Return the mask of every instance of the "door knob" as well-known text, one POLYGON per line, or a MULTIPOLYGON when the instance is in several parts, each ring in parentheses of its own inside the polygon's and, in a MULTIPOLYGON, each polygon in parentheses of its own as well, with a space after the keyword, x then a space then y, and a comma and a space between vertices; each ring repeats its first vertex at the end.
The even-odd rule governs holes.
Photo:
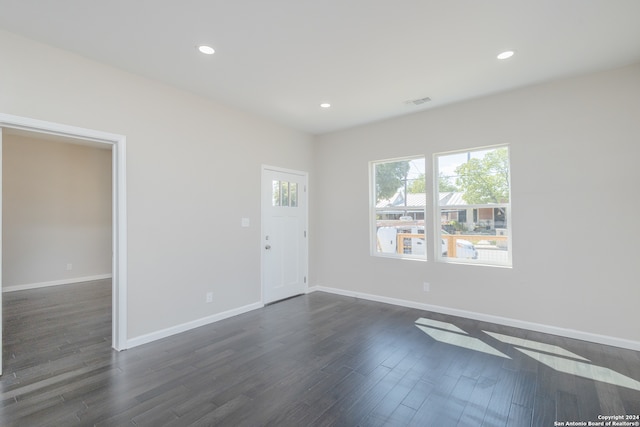
POLYGON ((267 250, 271 249, 271 245, 268 245, 268 243, 265 247, 266 251, 267 250))

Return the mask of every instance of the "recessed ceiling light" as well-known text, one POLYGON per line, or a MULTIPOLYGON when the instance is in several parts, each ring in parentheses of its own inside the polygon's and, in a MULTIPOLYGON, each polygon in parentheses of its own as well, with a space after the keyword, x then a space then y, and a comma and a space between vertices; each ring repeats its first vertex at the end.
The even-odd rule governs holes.
POLYGON ((330 108, 331 106, 331 104, 327 103, 321 103, 320 106, 322 108, 330 108))
POLYGON ((212 47, 205 45, 201 45, 197 47, 199 51, 204 54, 211 55, 215 53, 215 51, 212 47))
POLYGON ((497 55, 497 59, 501 59, 502 60, 507 59, 513 56, 514 55, 514 51, 505 51, 497 55))

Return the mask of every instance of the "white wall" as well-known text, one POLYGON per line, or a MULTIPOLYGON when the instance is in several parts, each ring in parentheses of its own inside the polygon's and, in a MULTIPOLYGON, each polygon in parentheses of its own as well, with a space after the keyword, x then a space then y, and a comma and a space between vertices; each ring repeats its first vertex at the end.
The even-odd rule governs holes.
POLYGON ((640 297, 640 241, 638 185, 640 181, 640 65, 554 82, 432 110, 319 137, 314 148, 316 171, 311 198, 312 284, 496 316, 640 342, 637 314, 640 297), (368 161, 423 153, 430 167, 433 153, 504 143, 511 145, 513 269, 377 258, 369 255, 368 161), (431 282, 431 291, 425 294, 422 282, 431 282))
POLYGON ((2 159, 3 163, 2 214, 3 255, 2 288, 29 286, 45 283, 71 281, 78 279, 111 274, 112 251, 111 234, 112 211, 111 168, 111 151, 78 145, 47 141, 4 133, 2 159), (67 270, 67 263, 72 264, 72 270, 67 270))
POLYGON ((311 137, 263 119, 204 99, 153 81, 148 80, 6 32, 0 33, 0 112, 119 134, 127 136, 128 258, 128 335, 130 339, 260 301, 260 167, 262 163, 300 170, 311 170, 311 137), (241 217, 251 218, 251 228, 240 228, 241 217), (205 293, 214 292, 214 303, 205 303, 205 293))

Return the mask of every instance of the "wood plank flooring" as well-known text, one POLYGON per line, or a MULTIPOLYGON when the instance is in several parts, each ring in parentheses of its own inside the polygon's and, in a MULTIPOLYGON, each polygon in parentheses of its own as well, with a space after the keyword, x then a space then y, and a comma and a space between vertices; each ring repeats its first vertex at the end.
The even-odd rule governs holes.
POLYGON ((102 281, 4 294, 4 374, 0 380, 0 426, 14 426, 336 426, 553 426, 555 421, 598 421, 598 415, 640 415, 640 356, 637 352, 466 319, 318 292, 281 302, 252 312, 119 353, 111 349, 110 283, 102 281))

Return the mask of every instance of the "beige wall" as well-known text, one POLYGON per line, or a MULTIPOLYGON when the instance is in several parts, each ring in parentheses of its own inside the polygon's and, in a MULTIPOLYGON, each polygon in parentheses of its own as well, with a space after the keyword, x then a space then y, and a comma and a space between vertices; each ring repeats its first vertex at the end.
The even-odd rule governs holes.
POLYGON ((70 280, 111 274, 111 216, 111 151, 78 145, 46 141, 4 133, 2 156, 3 185, 2 192, 3 261, 2 284, 3 288, 70 280), (70 262, 72 269, 66 270, 70 262))
MULTIPOLYGON (((638 226, 640 169, 640 65, 549 83, 458 104, 319 137, 314 148, 316 171, 311 194, 312 284, 508 318, 640 342, 637 314, 640 297, 640 230, 638 226), (377 258, 369 255, 368 161, 404 156, 425 155, 430 168, 433 153, 504 143, 511 144, 513 269, 377 258), (431 282, 431 292, 423 292, 424 281, 431 282)), ((430 249, 433 254, 433 239, 429 239, 430 249)))
POLYGON ((0 33, 0 112, 124 135, 127 139, 128 293, 128 339, 134 338, 257 302, 261 299, 260 263, 260 195, 261 163, 311 172, 311 137, 261 118, 137 76, 4 32, 0 33), (251 218, 251 228, 241 228, 241 217, 251 218), (205 294, 213 291, 215 301, 206 304, 205 294))

